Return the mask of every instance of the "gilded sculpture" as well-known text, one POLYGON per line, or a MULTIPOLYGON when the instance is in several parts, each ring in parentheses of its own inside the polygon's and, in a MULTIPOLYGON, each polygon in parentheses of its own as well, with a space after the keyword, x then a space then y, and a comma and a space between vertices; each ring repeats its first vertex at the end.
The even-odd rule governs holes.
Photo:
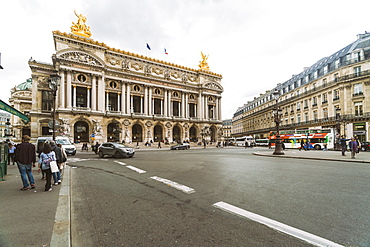
POLYGON ((78 19, 77 23, 73 22, 71 23, 73 24, 71 27, 71 32, 77 35, 78 35, 89 38, 92 34, 90 30, 90 27, 85 24, 87 19, 86 17, 81 14, 77 14, 75 10, 74 12, 78 19))
POLYGON ((199 68, 203 70, 209 70, 209 67, 207 62, 208 56, 209 55, 204 55, 201 51, 202 61, 200 61, 199 68))

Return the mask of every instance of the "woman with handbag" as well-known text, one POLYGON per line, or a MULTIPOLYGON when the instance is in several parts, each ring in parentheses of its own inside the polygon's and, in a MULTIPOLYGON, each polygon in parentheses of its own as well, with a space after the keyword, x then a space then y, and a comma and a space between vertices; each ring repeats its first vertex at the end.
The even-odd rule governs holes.
POLYGON ((40 155, 39 162, 38 160, 39 165, 38 172, 42 171, 41 170, 41 169, 45 172, 46 182, 45 187, 45 191, 50 191, 52 190, 51 185, 52 170, 51 165, 54 165, 50 163, 54 162, 56 166, 56 159, 54 151, 51 150, 51 146, 49 143, 45 143, 44 145, 44 149, 42 153, 40 155))

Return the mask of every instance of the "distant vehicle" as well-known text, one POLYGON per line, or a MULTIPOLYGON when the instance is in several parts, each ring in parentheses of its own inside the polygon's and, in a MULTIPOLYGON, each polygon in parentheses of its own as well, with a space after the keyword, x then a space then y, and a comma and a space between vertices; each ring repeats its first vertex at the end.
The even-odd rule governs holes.
POLYGON ((241 137, 237 137, 235 142, 236 146, 245 146, 246 141, 248 144, 248 146, 255 146, 255 142, 253 136, 245 136, 241 137))
MULTIPOLYGON (((309 141, 309 147, 305 147, 311 149, 320 150, 324 149, 324 145, 326 142, 328 150, 334 148, 334 129, 314 129, 312 130, 305 130, 283 131, 280 132, 280 137, 286 148, 301 149, 301 141, 305 142, 309 141)), ((271 133, 269 138, 271 145, 271 147, 275 147, 276 137, 275 133, 271 133)))
MULTIPOLYGON (((69 138, 68 137, 58 136, 55 138, 56 144, 61 144, 67 155, 75 155, 76 153, 76 147, 71 143, 69 138)), ((52 141, 52 137, 38 137, 37 141, 36 146, 37 153, 40 153, 41 149, 42 149, 45 142, 48 141, 48 142, 52 141)))
POLYGON ((370 150, 370 142, 362 142, 361 145, 361 151, 366 151, 370 150))
POLYGON ((133 157, 135 153, 135 150, 122 144, 110 142, 106 142, 108 143, 104 143, 98 147, 98 154, 100 158, 102 158, 106 155, 108 155, 112 156, 116 158, 129 157, 133 157))
POLYGON ((177 144, 170 147, 171 150, 185 150, 190 149, 190 145, 187 143, 179 143, 181 144, 177 144))
POLYGON ((269 139, 257 139, 255 140, 256 146, 266 146, 267 148, 269 141, 269 139))

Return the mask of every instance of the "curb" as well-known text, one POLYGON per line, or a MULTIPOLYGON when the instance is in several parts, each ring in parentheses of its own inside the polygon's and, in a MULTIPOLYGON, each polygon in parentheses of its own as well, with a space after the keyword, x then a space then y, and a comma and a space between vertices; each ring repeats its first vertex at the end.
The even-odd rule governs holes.
POLYGON ((70 185, 71 175, 70 177, 71 170, 70 166, 66 165, 64 169, 63 176, 63 180, 61 188, 59 194, 59 198, 54 224, 50 245, 50 246, 67 247, 71 247, 71 235, 70 231, 71 227, 70 210, 71 201, 70 196, 70 185))
POLYGON ((282 158, 301 159, 310 159, 319 160, 334 161, 347 162, 366 163, 370 163, 370 161, 365 160, 347 159, 328 158, 318 157, 308 157, 298 156, 280 155, 264 154, 262 153, 254 152, 253 155, 264 156, 268 157, 272 157, 277 158, 275 157, 282 158))

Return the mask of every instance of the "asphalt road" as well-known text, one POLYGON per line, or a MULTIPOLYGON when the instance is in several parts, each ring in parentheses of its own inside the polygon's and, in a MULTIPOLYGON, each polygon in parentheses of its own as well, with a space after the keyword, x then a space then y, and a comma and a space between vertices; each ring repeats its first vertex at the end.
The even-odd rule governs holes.
POLYGON ((370 170, 368 165, 359 163, 274 158, 251 155, 258 149, 226 148, 222 149, 198 149, 171 151, 138 151, 134 158, 124 159, 106 158, 100 159, 94 154, 80 154, 70 160, 69 165, 76 167, 72 169, 71 191, 72 205, 72 246, 312 246, 297 238, 272 229, 255 221, 220 209, 214 205, 222 202, 295 228, 344 246, 370 246, 370 185, 369 181, 370 170))

